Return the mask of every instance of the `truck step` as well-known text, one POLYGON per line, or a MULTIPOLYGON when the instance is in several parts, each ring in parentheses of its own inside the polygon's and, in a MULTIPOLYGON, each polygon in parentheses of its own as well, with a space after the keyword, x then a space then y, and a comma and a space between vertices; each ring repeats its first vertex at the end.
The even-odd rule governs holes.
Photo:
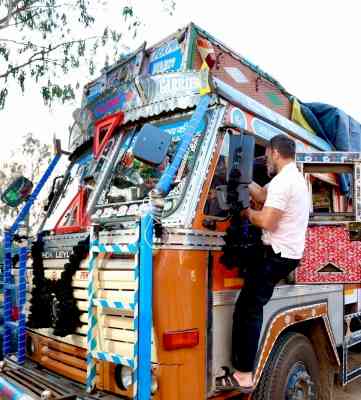
POLYGON ((352 369, 353 370, 347 372, 346 378, 346 382, 344 383, 347 383, 361 376, 361 367, 359 367, 352 369))

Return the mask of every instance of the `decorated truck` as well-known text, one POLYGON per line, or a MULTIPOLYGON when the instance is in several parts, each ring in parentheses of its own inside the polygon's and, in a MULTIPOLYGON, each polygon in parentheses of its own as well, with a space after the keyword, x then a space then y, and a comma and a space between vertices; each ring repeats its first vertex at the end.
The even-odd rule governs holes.
POLYGON ((361 151, 335 147, 312 120, 310 110, 267 74, 195 25, 191 24, 152 47, 142 46, 102 72, 101 76, 85 86, 81 107, 75 111, 67 154, 57 145, 53 161, 34 190, 24 178, 3 192, 2 199, 17 205, 26 198, 18 218, 5 234, 3 342, 4 359, 0 369, 0 394, 4 399, 92 399, 185 400, 224 399, 237 396, 237 392, 217 392, 216 381, 231 364, 232 313, 237 295, 242 288, 244 271, 252 266, 259 242, 257 230, 238 217, 240 210, 249 204, 248 184, 253 180, 262 185, 267 182, 263 159, 267 142, 275 135, 281 133, 294 139, 297 147, 297 162, 307 181, 312 202, 305 254, 295 274, 279 284, 264 312, 264 321, 254 373, 256 389, 248 398, 259 400, 333 399, 333 385, 345 385, 361 375, 361 359, 358 354, 361 341, 361 243, 361 151), (29 238, 22 231, 22 221, 48 179, 53 182, 46 209, 46 215, 36 238, 29 238), (68 158, 69 165, 60 176, 53 176, 53 171, 60 158, 68 158), (11 250, 15 239, 18 243, 19 262, 13 262, 11 250), (15 349, 10 340, 14 331, 18 334, 15 349), (16 288, 16 303, 9 295, 16 288))

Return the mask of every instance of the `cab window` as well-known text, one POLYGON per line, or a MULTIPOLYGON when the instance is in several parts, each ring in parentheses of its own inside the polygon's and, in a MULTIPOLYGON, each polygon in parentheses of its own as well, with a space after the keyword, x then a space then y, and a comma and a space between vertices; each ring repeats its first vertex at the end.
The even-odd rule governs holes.
POLYGON ((352 169, 348 166, 343 166, 342 175, 339 171, 335 172, 332 169, 332 164, 318 171, 316 166, 307 165, 302 168, 304 168, 305 176, 309 184, 309 188, 311 200, 310 220, 315 222, 320 221, 345 221, 354 220, 353 189, 353 176, 352 169), (342 193, 341 179, 346 180, 350 186, 348 193, 342 193))
MULTIPOLYGON (((225 209, 224 204, 226 201, 227 173, 229 166, 230 135, 227 131, 223 138, 222 144, 218 160, 208 194, 208 195, 204 210, 204 215, 223 219, 227 218, 229 214, 227 209, 225 209)), ((269 180, 265 164, 265 144, 257 143, 255 147, 255 158, 253 168, 253 180, 260 185, 263 186, 269 182, 269 180)))

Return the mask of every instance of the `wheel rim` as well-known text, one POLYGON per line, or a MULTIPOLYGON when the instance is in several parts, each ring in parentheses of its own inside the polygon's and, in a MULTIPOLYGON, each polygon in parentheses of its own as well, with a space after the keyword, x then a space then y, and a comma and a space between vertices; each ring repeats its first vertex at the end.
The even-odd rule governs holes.
POLYGON ((285 400, 316 400, 315 390, 315 384, 312 379, 307 370, 306 366, 302 362, 298 362, 294 364, 289 373, 287 378, 285 390, 285 400))

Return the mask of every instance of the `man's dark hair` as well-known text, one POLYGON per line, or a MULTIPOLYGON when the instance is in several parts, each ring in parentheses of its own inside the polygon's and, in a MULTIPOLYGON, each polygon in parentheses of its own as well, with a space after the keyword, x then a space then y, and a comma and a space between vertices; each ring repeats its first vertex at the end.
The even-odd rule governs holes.
POLYGON ((295 152, 296 146, 294 140, 293 140, 282 134, 280 134, 273 137, 272 138, 268 144, 267 147, 277 150, 283 158, 291 159, 295 159, 295 152))

